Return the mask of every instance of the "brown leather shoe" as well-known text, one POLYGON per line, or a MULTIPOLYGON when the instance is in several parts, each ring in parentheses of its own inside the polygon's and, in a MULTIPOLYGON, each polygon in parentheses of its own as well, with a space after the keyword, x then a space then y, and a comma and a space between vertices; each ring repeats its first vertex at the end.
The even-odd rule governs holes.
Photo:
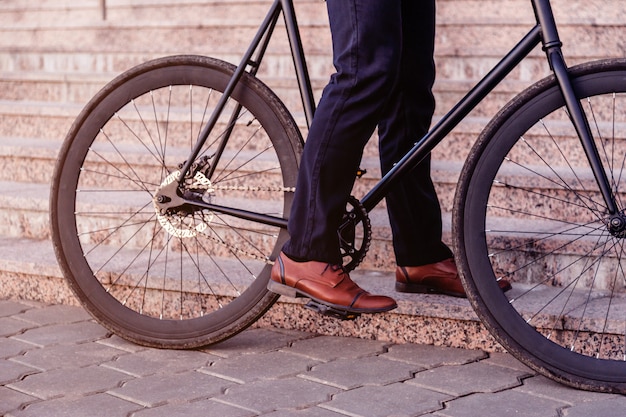
POLYGON ((397 307, 396 301, 389 297, 372 295, 358 286, 340 266, 334 266, 326 263, 314 261, 300 262, 293 261, 281 252, 272 269, 268 289, 273 292, 291 297, 306 297, 333 308, 354 313, 372 313, 388 311, 397 307))
MULTIPOLYGON (((412 267, 406 267, 398 266, 396 269, 396 291, 407 293, 435 293, 444 294, 452 296, 466 298, 466 294, 461 282, 456 265, 452 257, 439 262, 422 266, 412 267)), ((509 281, 503 279, 497 282, 504 293, 512 288, 509 281)))

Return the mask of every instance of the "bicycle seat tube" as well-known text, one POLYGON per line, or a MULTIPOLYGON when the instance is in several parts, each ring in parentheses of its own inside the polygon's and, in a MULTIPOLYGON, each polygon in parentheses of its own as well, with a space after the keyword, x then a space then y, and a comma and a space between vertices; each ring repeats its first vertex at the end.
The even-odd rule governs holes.
MULTIPOLYGON (((178 181, 180 185, 200 152, 210 133, 214 127, 230 96, 248 66, 252 67, 250 74, 254 76, 260 65, 281 12, 284 17, 286 29, 295 68, 307 124, 311 122, 315 108, 314 98, 313 94, 294 8, 292 0, 275 0, 271 6, 250 45, 240 62, 209 119, 205 124, 189 157, 181 169, 178 181)), ((236 119, 236 114, 234 114, 232 120, 236 119)), ((228 134, 223 140, 228 140, 228 134)))

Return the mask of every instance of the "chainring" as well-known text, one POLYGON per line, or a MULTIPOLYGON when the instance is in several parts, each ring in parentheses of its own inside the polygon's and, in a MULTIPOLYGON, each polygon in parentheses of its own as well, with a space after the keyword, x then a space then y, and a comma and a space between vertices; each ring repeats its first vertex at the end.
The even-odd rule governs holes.
POLYGON ((363 261, 370 246, 372 233, 371 228, 371 223, 366 210, 357 198, 350 196, 347 202, 346 209, 339 227, 338 233, 340 244, 340 250, 343 261, 343 266, 345 270, 352 271, 363 261))

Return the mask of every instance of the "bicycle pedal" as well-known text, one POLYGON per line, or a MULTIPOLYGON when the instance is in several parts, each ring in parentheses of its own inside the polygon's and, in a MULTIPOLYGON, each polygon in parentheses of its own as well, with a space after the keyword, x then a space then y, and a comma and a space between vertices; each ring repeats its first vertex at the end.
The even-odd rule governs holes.
POLYGON ((320 303, 313 300, 310 300, 304 307, 308 309, 323 315, 342 320, 354 320, 360 316, 360 313, 356 313, 338 309, 320 303))

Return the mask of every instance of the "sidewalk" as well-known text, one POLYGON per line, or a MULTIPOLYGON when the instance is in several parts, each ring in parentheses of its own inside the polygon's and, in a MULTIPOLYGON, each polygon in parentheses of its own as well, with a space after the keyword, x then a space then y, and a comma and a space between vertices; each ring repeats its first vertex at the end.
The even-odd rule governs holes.
POLYGON ((400 416, 477 417, 532 416, 543 417, 624 416, 626 397, 579 391, 562 386, 535 374, 507 354, 489 354, 479 351, 409 344, 402 345, 351 338, 332 337, 278 329, 259 328, 251 329, 219 345, 192 351, 173 351, 143 348, 112 335, 92 320, 81 307, 51 306, 25 301, 0 300, 0 415, 11 417, 106 416, 161 417, 236 417, 259 416, 283 417, 400 416))

